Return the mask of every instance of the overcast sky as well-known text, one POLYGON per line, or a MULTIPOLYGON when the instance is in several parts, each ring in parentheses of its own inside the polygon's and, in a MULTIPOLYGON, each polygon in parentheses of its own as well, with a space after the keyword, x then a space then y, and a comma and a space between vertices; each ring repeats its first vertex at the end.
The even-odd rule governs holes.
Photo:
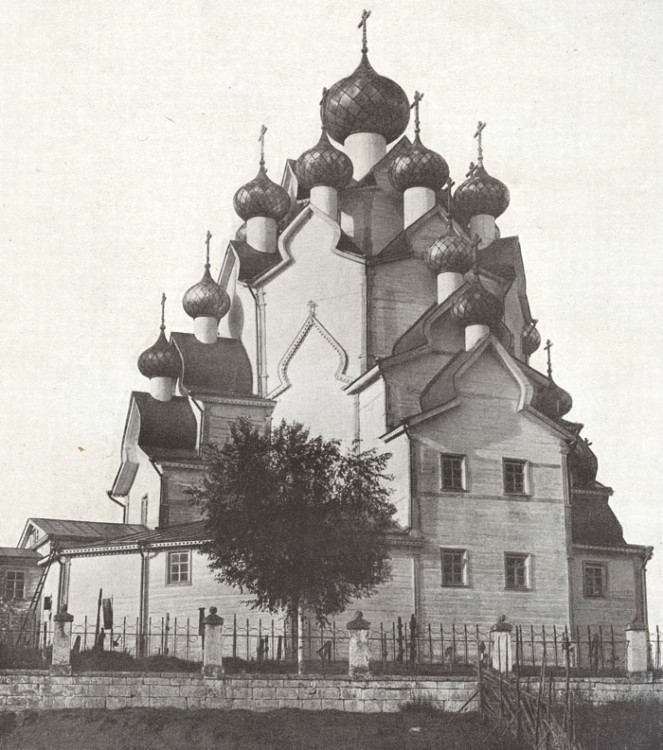
MULTIPOLYGON (((0 395, 0 544, 14 545, 28 516, 120 521, 120 510, 105 497, 118 466, 120 443, 130 390, 147 388, 135 365, 137 355, 157 337, 161 290, 168 294, 168 328, 191 331, 191 323, 181 309, 181 294, 201 276, 206 229, 212 230, 213 271, 240 221, 231 209, 233 192, 256 173, 259 125, 267 124, 267 164, 274 179, 280 179, 285 158, 295 158, 318 139, 320 90, 351 72, 359 61, 361 4, 347 0, 329 2, 108 0, 4 0, 0 9, 0 169, 3 284, 0 299, 1 382, 0 395)), ((543 337, 553 339, 554 376, 575 398, 569 418, 584 423, 600 460, 599 480, 615 488, 613 503, 629 542, 656 546, 650 569, 651 620, 663 622, 663 517, 660 506, 663 335, 661 322, 662 242, 663 4, 657 0, 492 0, 408 2, 383 0, 370 6, 369 55, 376 70, 397 80, 410 95, 417 89, 425 93, 421 109, 423 141, 444 155, 458 184, 475 155, 474 130, 478 119, 488 122, 484 135, 485 166, 509 186, 513 202, 499 222, 503 236, 519 234, 528 276, 528 297, 543 337)), ((539 369, 545 368, 542 350, 532 360, 539 369)))

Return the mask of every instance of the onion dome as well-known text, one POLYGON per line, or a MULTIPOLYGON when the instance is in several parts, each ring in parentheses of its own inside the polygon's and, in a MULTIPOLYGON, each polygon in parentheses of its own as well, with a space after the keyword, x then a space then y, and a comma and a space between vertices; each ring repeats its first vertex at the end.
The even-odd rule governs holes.
POLYGON ((536 327, 537 321, 532 319, 532 322, 525 327, 521 335, 522 350, 524 355, 529 356, 539 349, 541 342, 541 335, 536 327))
POLYGON ((598 470, 598 459, 590 447, 591 444, 585 439, 577 439, 572 445, 568 457, 568 466, 571 474, 573 486, 580 489, 591 489, 595 483, 598 470))
POLYGON ((191 318, 210 317, 220 320, 229 310, 231 302, 228 294, 210 276, 209 249, 211 235, 208 231, 207 238, 207 258, 202 280, 188 289, 183 298, 183 307, 185 311, 191 318))
POLYGON ((340 80, 325 92, 321 105, 321 114, 323 125, 334 140, 343 144, 348 136, 355 133, 376 133, 382 135, 388 144, 404 133, 410 118, 410 106, 407 96, 401 87, 392 80, 378 74, 370 65, 367 55, 366 21, 370 12, 365 11, 360 25, 363 29, 363 41, 361 62, 354 72, 349 76, 340 80))
POLYGON ((474 247, 467 239, 454 233, 450 227, 449 234, 439 238, 425 251, 425 260, 434 273, 451 272, 464 274, 471 269, 474 261, 474 247))
POLYGON ((168 341, 165 335, 164 310, 166 298, 164 293, 162 297, 162 320, 160 328, 160 335, 154 344, 140 354, 137 364, 141 374, 148 378, 165 377, 177 379, 181 375, 182 365, 180 356, 174 344, 168 341))
POLYGON ((483 165, 482 132, 486 124, 480 121, 474 136, 477 140, 478 146, 478 162, 476 166, 472 163, 467 174, 468 179, 457 188, 454 195, 454 206, 456 215, 460 217, 462 221, 468 221, 472 216, 481 215, 490 215, 497 218, 504 213, 510 203, 510 194, 505 184, 488 174, 483 165))
POLYGON ((571 395, 551 380, 549 385, 541 394, 537 402, 537 409, 550 418, 557 418, 562 417, 570 411, 573 405, 573 401, 571 395))
POLYGON ((372 67, 365 53, 359 65, 351 75, 338 81, 327 91, 323 100, 321 112, 324 125, 331 137, 339 143, 344 143, 348 136, 355 133, 376 133, 382 135, 389 144, 403 134, 409 122, 410 110, 407 96, 402 88, 391 79, 381 76, 372 67))
POLYGON ((271 218, 278 222, 286 216, 291 206, 291 200, 287 191, 268 177, 265 167, 261 164, 258 174, 254 179, 239 188, 234 197, 234 208, 237 214, 245 221, 255 217, 262 217, 271 218))
POLYGON ((456 214, 466 221, 473 216, 484 214, 490 215, 496 218, 503 214, 510 202, 509 191, 505 184, 489 175, 482 164, 470 169, 468 179, 457 188, 454 195, 454 206, 456 214))
POLYGON ((351 159, 331 144, 326 132, 323 128, 319 141, 314 147, 306 151, 297 159, 294 169, 300 185, 307 190, 317 186, 328 186, 338 190, 347 186, 352 179, 353 167, 351 159))
POLYGON ((484 287, 478 277, 466 288, 454 302, 451 314, 465 326, 480 324, 490 326, 496 325, 501 319, 503 312, 503 305, 501 301, 484 287))
POLYGON ((264 156, 264 137, 267 129, 263 124, 259 140, 261 144, 259 168, 257 176, 251 181, 239 188, 234 197, 234 208, 237 214, 245 221, 255 217, 273 218, 277 223, 287 215, 291 207, 291 200, 287 191, 281 186, 273 182, 267 175, 264 156))
POLYGON ((389 178, 394 188, 402 192, 413 187, 425 187, 437 191, 443 187, 449 178, 449 168, 446 162, 440 155, 424 146, 420 139, 419 104, 424 95, 416 91, 414 96, 415 120, 415 138, 413 144, 406 150, 394 158, 389 168, 389 178))

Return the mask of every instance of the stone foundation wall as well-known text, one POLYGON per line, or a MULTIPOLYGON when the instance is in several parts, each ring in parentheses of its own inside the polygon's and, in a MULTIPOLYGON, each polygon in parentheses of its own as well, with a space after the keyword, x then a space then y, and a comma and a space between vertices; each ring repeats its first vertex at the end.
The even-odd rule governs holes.
MULTIPOLYGON (((396 712, 407 702, 424 701, 439 709, 454 712, 462 710, 478 710, 476 679, 469 677, 381 678, 371 677, 351 680, 346 677, 290 676, 234 676, 217 679, 174 673, 114 673, 102 672, 71 676, 57 676, 34 670, 0 670, 0 711, 42 710, 72 708, 91 708, 110 709, 143 707, 193 709, 240 709, 264 711, 282 708, 297 708, 307 710, 334 710, 354 712, 396 712)), ((656 700, 663 704, 663 682, 653 682, 649 675, 635 678, 575 678, 571 680, 571 689, 576 698, 598 705, 615 701, 656 700)), ((564 700, 564 681, 561 677, 556 684, 557 699, 564 700)), ((538 689, 538 681, 531 680, 528 688, 535 693, 538 689)))
POLYGON ((51 675, 42 671, 0 671, 0 712, 7 711, 77 708, 95 708, 110 709, 143 707, 193 709, 240 709, 264 711, 282 708, 297 708, 307 710, 334 710, 354 712, 397 712, 404 703, 423 700, 442 710, 458 711, 470 700, 467 710, 478 710, 476 699, 471 700, 477 689, 475 679, 460 677, 411 679, 398 677, 388 679, 368 678, 350 680, 346 677, 243 676, 214 679, 174 673, 147 674, 131 673, 93 673, 68 677, 51 675))

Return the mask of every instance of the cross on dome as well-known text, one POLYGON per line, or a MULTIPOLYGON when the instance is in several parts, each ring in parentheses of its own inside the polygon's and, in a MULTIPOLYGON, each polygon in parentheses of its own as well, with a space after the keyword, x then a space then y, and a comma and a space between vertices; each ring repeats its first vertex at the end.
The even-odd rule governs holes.
POLYGON ((415 139, 419 139, 420 133, 420 124, 419 103, 423 98, 425 94, 416 91, 414 95, 414 100, 410 107, 412 109, 414 109, 415 115, 415 139))
POLYGON ((206 261, 205 268, 210 269, 210 243, 212 236, 211 232, 208 230, 206 237, 206 261))
POLYGON ((167 298, 166 297, 165 293, 162 292, 161 307, 161 323, 160 330, 163 331, 165 330, 165 303, 167 298))
POLYGON ((264 171, 265 166, 264 151, 265 139, 265 135, 267 131, 267 127, 263 124, 261 127, 259 139, 258 139, 261 145, 260 148, 260 166, 264 171))
POLYGON ((544 348, 547 354, 547 370, 548 378, 552 380, 552 370, 551 353, 551 349, 553 345, 550 339, 548 339, 544 348))
POLYGON ((478 164, 480 167, 483 166, 483 160, 482 137, 482 132, 486 126, 486 122, 479 121, 478 123, 477 130, 473 136, 477 139, 478 147, 478 164))
POLYGON ((367 42, 367 21, 371 14, 371 10, 363 10, 361 20, 359 24, 358 23, 358 28, 362 28, 362 54, 366 55, 368 51, 367 42))

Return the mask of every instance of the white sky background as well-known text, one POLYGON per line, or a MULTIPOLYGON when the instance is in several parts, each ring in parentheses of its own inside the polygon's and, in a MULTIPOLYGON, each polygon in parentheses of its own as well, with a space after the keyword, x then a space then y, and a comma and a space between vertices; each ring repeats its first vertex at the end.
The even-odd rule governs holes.
MULTIPOLYGON (((218 270, 222 250, 240 223, 231 206, 235 189, 256 175, 259 125, 267 124, 267 164, 273 179, 280 180, 285 158, 295 158, 318 139, 320 91, 352 71, 360 59, 360 2, 125 0, 118 2, 5 0, 0 9, 0 234, 3 282, 0 297, 0 544, 14 545, 28 515, 121 521, 120 510, 105 497, 115 473, 130 390, 148 387, 136 368, 136 356, 157 338, 161 290, 168 294, 168 329, 193 330, 181 307, 181 294, 201 276, 206 229, 212 230, 213 270, 218 270)), ((663 75, 662 71, 663 5, 659 0, 492 0, 407 2, 374 1, 369 26, 370 59, 376 70, 397 80, 410 96, 417 89, 425 93, 421 111, 423 141, 446 157, 457 184, 476 155, 473 134, 478 118, 488 122, 484 137, 485 167, 509 186, 513 202, 499 222, 503 236, 520 235, 528 277, 528 297, 543 336, 553 339, 554 378, 575 397, 570 419, 583 422, 600 460, 599 480, 616 488, 612 502, 629 541, 657 547, 649 571, 651 620, 663 622, 663 517, 660 506, 663 335, 661 293, 663 75)), ((542 349, 532 362, 544 370, 542 349)))

